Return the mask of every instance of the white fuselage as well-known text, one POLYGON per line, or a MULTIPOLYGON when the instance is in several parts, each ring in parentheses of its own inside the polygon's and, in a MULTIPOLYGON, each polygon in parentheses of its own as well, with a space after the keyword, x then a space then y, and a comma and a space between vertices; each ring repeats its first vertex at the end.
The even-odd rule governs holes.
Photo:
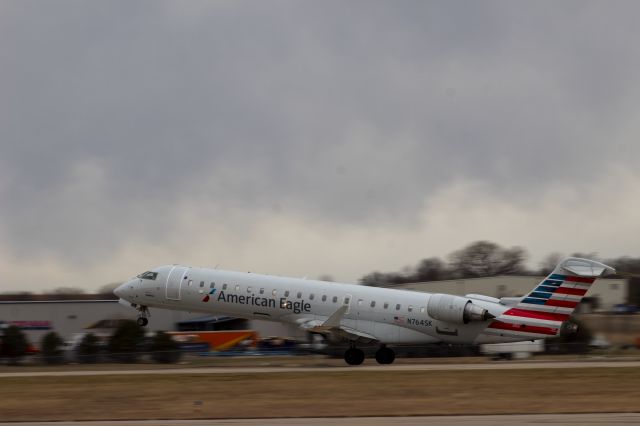
MULTIPOLYGON (((291 278, 171 265, 153 269, 154 279, 135 278, 125 283, 115 291, 118 296, 138 306, 221 314, 249 319, 259 319, 295 324, 302 327, 308 323, 320 324, 337 311, 341 306, 346 305, 347 309, 340 322, 341 326, 374 336, 382 344, 420 344, 440 342, 474 344, 525 340, 486 334, 487 321, 471 322, 467 324, 457 324, 437 320, 429 316, 427 308, 431 294, 411 291, 291 278)), ((506 306, 491 301, 474 299, 473 303, 486 309, 496 316, 507 310, 506 306)))

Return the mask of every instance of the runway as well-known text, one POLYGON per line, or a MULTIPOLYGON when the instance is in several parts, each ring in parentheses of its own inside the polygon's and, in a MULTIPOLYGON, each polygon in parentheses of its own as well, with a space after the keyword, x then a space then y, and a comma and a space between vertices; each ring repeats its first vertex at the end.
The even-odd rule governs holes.
POLYGON ((195 374, 243 374, 303 372, 315 373, 330 372, 355 372, 359 371, 380 372, 409 371, 453 371, 476 370, 558 369, 593 368, 640 368, 640 361, 581 361, 559 362, 502 362, 475 364, 413 364, 352 366, 336 367, 215 367, 149 369, 123 369, 113 370, 53 371, 7 372, 0 373, 0 378, 19 377, 74 376, 136 375, 172 375, 195 374))
POLYGON ((90 421, 68 422, 36 422, 0 423, 0 426, 72 426, 257 426, 261 425, 272 426, 332 426, 336 425, 353 426, 383 426, 387 425, 420 426, 427 424, 448 426, 461 424, 477 426, 538 425, 587 425, 591 426, 616 424, 621 425, 640 424, 640 413, 597 413, 595 414, 554 414, 532 415, 492 415, 470 416, 426 416, 404 417, 366 417, 344 418, 286 418, 264 419, 196 420, 158 420, 136 421, 90 421))

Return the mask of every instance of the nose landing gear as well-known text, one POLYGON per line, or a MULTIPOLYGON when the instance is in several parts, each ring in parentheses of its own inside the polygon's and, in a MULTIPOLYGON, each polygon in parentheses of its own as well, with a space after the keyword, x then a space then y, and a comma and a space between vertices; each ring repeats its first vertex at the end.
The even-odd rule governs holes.
POLYGON ((147 325, 148 325, 148 317, 150 317, 150 313, 147 307, 142 305, 141 305, 137 307, 137 308, 140 313, 139 316, 136 321, 139 326, 143 327, 147 325))

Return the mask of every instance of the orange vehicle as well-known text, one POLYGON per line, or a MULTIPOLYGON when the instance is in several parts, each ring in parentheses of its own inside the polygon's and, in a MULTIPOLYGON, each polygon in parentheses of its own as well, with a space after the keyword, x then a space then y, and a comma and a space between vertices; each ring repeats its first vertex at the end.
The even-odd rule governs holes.
POLYGON ((257 345, 258 335, 256 331, 250 330, 225 330, 223 331, 189 331, 169 332, 170 335, 187 350, 191 347, 195 349, 202 346, 206 342, 209 351, 224 351, 232 349, 240 349, 255 348, 257 345))

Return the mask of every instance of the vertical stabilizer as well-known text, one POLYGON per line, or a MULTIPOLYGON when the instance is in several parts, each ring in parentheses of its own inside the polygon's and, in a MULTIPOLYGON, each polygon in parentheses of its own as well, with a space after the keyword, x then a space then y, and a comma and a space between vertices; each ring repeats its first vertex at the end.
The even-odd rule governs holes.
POLYGON ((575 309, 596 279, 606 273, 615 273, 614 269, 606 265, 592 260, 570 257, 560 262, 552 272, 529 293, 519 301, 516 306, 507 310, 488 326, 486 333, 512 337, 528 337, 533 338, 552 337, 558 335, 564 321, 568 320, 575 309))

